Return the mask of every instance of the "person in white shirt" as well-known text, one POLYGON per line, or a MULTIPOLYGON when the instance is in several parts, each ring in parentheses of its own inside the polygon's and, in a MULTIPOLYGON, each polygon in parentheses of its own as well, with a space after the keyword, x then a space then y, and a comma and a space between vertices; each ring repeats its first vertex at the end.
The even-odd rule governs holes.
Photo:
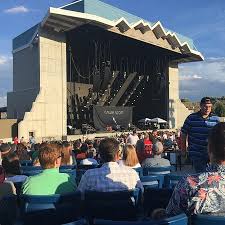
POLYGON ((118 165, 117 161, 119 160, 119 143, 116 139, 112 138, 107 138, 102 140, 99 146, 99 150, 101 158, 105 163, 99 168, 87 170, 82 177, 77 190, 81 191, 82 193, 86 191, 94 191, 105 192, 120 191, 131 190, 135 188, 140 188, 143 193, 143 186, 138 175, 136 171, 126 166, 122 166, 118 165))
POLYGON ((130 145, 136 146, 136 144, 139 139, 138 134, 137 136, 136 130, 133 130, 133 133, 128 136, 126 141, 127 143, 128 144, 132 144, 130 145))

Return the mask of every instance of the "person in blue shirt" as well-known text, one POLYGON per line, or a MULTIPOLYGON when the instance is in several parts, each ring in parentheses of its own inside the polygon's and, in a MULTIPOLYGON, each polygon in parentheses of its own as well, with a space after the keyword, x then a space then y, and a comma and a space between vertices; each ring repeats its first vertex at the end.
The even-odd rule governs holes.
POLYGON ((220 122, 219 117, 212 113, 212 103, 210 97, 205 97, 201 99, 200 106, 200 111, 191 114, 187 117, 181 130, 182 135, 181 138, 181 150, 188 151, 189 156, 193 163, 194 168, 197 173, 205 171, 207 165, 208 159, 207 149, 208 141, 208 136, 211 129, 215 125, 220 122))

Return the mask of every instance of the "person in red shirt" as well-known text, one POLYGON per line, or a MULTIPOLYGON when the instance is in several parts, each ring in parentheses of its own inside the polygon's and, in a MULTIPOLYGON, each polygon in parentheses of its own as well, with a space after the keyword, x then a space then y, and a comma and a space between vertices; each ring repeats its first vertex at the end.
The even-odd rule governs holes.
POLYGON ((16 146, 19 142, 19 141, 18 137, 15 137, 13 141, 15 145, 16 143, 16 146))
POLYGON ((148 132, 144 134, 144 139, 138 140, 137 145, 136 143, 136 148, 139 161, 141 163, 144 159, 152 157, 152 142, 149 138, 148 132))

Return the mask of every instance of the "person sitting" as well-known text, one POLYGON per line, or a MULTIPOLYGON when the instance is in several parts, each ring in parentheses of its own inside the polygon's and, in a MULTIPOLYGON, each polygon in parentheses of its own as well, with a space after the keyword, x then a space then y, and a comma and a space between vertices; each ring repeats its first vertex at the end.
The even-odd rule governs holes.
POLYGON ((142 166, 143 168, 150 167, 166 167, 171 165, 169 160, 167 159, 162 158, 161 155, 163 152, 163 144, 159 141, 154 144, 153 144, 152 148, 153 158, 147 158, 142 162, 142 166))
POLYGON ((1 159, 3 159, 3 158, 8 156, 9 153, 10 155, 11 150, 11 146, 9 144, 5 143, 3 143, 3 145, 2 143, 0 147, 1 159))
POLYGON ((209 135, 208 148, 208 152, 210 161, 210 165, 207 167, 206 172, 199 173, 194 175, 187 176, 181 179, 175 188, 166 210, 168 216, 177 215, 184 212, 188 215, 198 214, 202 214, 225 215, 225 198, 224 191, 225 169, 225 123, 221 122, 214 126, 211 131, 209 135))
POLYGON ((94 147, 94 142, 90 140, 87 140, 86 143, 88 145, 88 149, 87 154, 93 157, 90 158, 95 158, 97 156, 97 152, 95 148, 94 147))
POLYGON ((129 189, 140 188, 143 192, 143 187, 138 175, 136 171, 131 168, 123 166, 119 166, 117 162, 119 158, 119 143, 116 139, 112 138, 106 138, 101 141, 99 147, 100 157, 105 163, 99 168, 88 170, 85 173, 82 177, 80 182, 78 186, 78 190, 82 192, 89 191, 109 192, 116 191, 131 190, 129 189))
POLYGON ((17 201, 16 194, 16 189, 14 185, 11 181, 5 181, 6 174, 2 166, 0 166, 0 224, 14 224, 16 217, 18 213, 17 201))
POLYGON ((137 153, 139 161, 140 162, 144 161, 143 160, 152 156, 152 142, 149 138, 149 134, 147 133, 145 133, 143 139, 138 140, 136 146, 137 153))
POLYGON ((123 165, 128 166, 132 168, 137 168, 141 167, 141 166, 138 159, 135 148, 133 145, 129 144, 125 146, 123 150, 123 156, 122 160, 119 161, 119 165, 123 165))
POLYGON ((41 167, 43 168, 43 172, 39 174, 34 176, 30 176, 25 182, 22 187, 22 193, 30 195, 45 195, 60 194, 69 193, 75 191, 76 187, 75 180, 66 173, 59 173, 59 168, 61 164, 61 154, 59 145, 55 144, 46 144, 40 148, 38 156, 40 163, 41 167))
POLYGON ((81 166, 97 166, 99 165, 96 159, 94 159, 94 156, 92 152, 88 152, 87 154, 87 158, 81 160, 79 164, 81 166))
POLYGON ((20 143, 18 143, 17 146, 16 154, 18 155, 20 161, 25 160, 30 160, 30 157, 28 153, 27 148, 24 144, 20 143))
POLYGON ((61 153, 62 151, 62 156, 61 165, 73 165, 74 163, 73 157, 72 154, 72 147, 69 142, 65 141, 62 144, 61 153))
POLYGON ((76 157, 77 160, 81 160, 87 158, 88 146, 86 143, 83 143, 80 148, 80 153, 77 154, 76 157))
POLYGON ((6 175, 6 180, 14 183, 23 182, 26 180, 27 176, 23 175, 21 175, 20 166, 19 158, 18 158, 17 154, 13 153, 10 153, 9 155, 2 160, 2 165, 5 171, 6 175))

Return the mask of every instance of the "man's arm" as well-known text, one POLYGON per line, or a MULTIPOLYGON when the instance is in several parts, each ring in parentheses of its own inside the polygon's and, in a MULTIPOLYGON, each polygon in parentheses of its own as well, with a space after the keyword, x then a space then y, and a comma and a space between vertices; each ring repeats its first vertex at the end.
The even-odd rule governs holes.
POLYGON ((181 135, 181 149, 183 152, 187 152, 187 134, 186 134, 182 132, 181 135))

